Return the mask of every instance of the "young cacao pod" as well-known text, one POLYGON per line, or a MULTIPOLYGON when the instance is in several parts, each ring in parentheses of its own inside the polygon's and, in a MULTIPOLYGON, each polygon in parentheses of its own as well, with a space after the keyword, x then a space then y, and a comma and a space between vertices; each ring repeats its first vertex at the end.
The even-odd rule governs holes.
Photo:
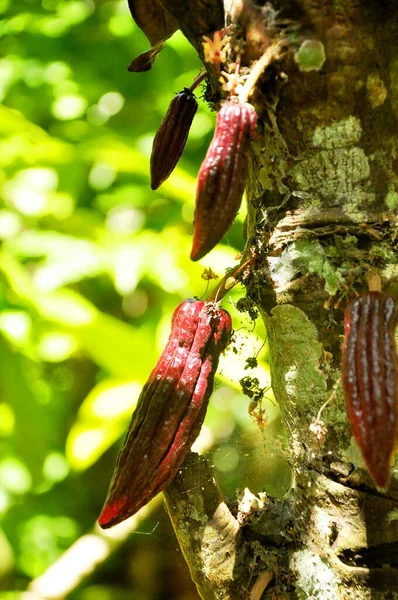
POLYGON ((345 312, 345 335, 342 353, 342 380, 345 396, 347 414, 353 436, 360 449, 370 475, 378 488, 387 488, 390 478, 391 462, 396 450, 398 439, 398 362, 394 334, 397 318, 396 302, 392 296, 376 291, 372 291, 363 294, 348 305, 345 312))
POLYGON ((186 143, 191 124, 197 110, 198 105, 195 96, 188 88, 184 88, 184 90, 175 95, 170 104, 167 112, 160 125, 154 138, 150 163, 151 181, 151 188, 155 190, 170 176, 182 154, 186 143))
POLYGON ((188 299, 181 303, 174 312, 170 337, 166 346, 141 393, 122 448, 119 455, 106 500, 98 521, 102 528, 108 528, 130 517, 156 495, 167 487, 177 473, 186 455, 199 433, 206 413, 208 401, 213 389, 214 377, 218 364, 219 357, 229 342, 232 324, 229 313, 213 303, 207 303, 197 300, 188 299))
POLYGON ((215 133, 199 172, 197 187, 193 245, 190 258, 195 261, 206 255, 222 238, 230 227, 239 209, 246 182, 248 171, 248 151, 254 132, 257 120, 255 109, 249 104, 226 102, 218 112, 215 133))

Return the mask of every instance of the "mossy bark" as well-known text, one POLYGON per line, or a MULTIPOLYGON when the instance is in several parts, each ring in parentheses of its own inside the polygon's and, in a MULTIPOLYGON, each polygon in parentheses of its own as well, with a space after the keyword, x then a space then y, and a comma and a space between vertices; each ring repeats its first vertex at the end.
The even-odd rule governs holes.
MULTIPOLYGON (((263 508, 253 500, 233 537, 239 541, 233 556, 234 593, 228 585, 201 593, 203 598, 308 598, 324 600, 398 598, 398 469, 393 471, 391 486, 386 494, 377 491, 366 473, 348 427, 340 381, 340 361, 344 306, 348 300, 367 288, 366 277, 371 267, 379 269, 385 292, 398 293, 397 219, 398 193, 398 7, 395 1, 363 0, 275 0, 276 13, 268 12, 270 31, 287 37, 290 46, 283 60, 265 76, 252 98, 259 115, 259 133, 252 147, 248 188, 247 248, 253 257, 253 271, 247 281, 247 296, 259 309, 266 324, 270 348, 273 387, 289 436, 288 452, 295 479, 288 498, 280 502, 266 502, 263 508), (261 571, 276 575, 261 595, 254 596, 253 585, 261 571), (277 522, 282 533, 278 540, 272 534, 277 522)), ((193 561, 186 530, 182 544, 188 563, 193 561)), ((241 10, 259 10, 252 3, 245 0, 234 3, 241 10)), ((181 526, 181 514, 172 517, 177 529, 181 526)), ((202 510, 198 520, 212 517, 202 510)), ((199 49, 197 29, 193 43, 199 49)), ((191 539, 197 535, 192 524, 191 539)), ((167 492, 172 497, 175 483, 167 492)))

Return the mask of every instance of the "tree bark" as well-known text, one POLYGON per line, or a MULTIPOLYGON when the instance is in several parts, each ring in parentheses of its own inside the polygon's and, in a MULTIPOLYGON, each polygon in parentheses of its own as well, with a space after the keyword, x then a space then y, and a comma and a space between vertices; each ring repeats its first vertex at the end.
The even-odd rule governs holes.
MULTIPOLYGON (((270 349, 273 388, 289 435, 288 456, 295 478, 288 498, 278 503, 251 500, 236 518, 230 515, 234 544, 228 549, 231 581, 223 584, 222 591, 210 583, 208 569, 193 568, 201 598, 264 598, 359 599, 398 598, 398 470, 394 470, 389 491, 379 493, 369 478, 349 431, 340 379, 340 366, 344 306, 356 293, 367 289, 366 276, 372 266, 381 274, 384 292, 398 293, 398 270, 396 229, 398 198, 398 49, 398 6, 394 0, 275 0, 275 12, 267 11, 269 35, 288 38, 288 52, 278 66, 269 68, 251 99, 259 115, 258 135, 252 146, 248 187, 247 249, 253 257, 254 267, 247 283, 247 298, 258 307, 266 325, 270 349), (254 587, 260 573, 272 573, 274 578, 259 593, 254 587)), ((196 518, 204 529, 218 513, 203 507, 222 506, 218 489, 195 485, 197 472, 182 481, 179 477, 166 493, 168 506, 178 488, 180 500, 177 509, 169 511, 189 564, 194 560, 187 549, 194 540, 197 554, 201 552, 195 521, 181 521, 189 495, 181 494, 181 484, 199 495, 196 518)), ((205 2, 191 3, 189 16, 175 10, 176 2, 163 0, 163 4, 174 14, 191 43, 200 51, 200 34, 207 34, 216 21, 218 29, 221 2, 212 2, 207 14, 205 2), (200 12, 199 27, 187 22, 195 19, 195 6, 200 12)), ((254 24, 241 15, 260 14, 260 7, 244 0, 228 3, 228 13, 238 19, 244 38, 254 24)), ((214 477, 202 463, 201 480, 214 477)))
POLYGON ((211 468, 205 459, 191 452, 188 456, 179 474, 165 493, 166 506, 185 557, 189 565, 192 577, 202 598, 213 598, 239 597, 242 573, 236 572, 236 568, 243 569, 245 564, 245 547, 242 541, 242 534, 237 519, 233 517, 223 497, 211 468))

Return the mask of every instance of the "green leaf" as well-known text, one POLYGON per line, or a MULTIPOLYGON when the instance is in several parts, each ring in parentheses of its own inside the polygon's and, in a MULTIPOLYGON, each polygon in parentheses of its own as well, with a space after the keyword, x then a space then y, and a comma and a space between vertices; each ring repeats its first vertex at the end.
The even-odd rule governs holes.
POLYGON ((51 429, 49 429, 46 414, 47 410, 45 405, 38 403, 26 378, 26 372, 28 365, 28 361, 12 351, 7 342, 0 335, 0 380, 2 385, 0 393, 0 401, 8 404, 12 411, 14 418, 14 425, 11 438, 11 443, 18 457, 23 460, 32 477, 33 484, 37 484, 42 478, 42 465, 48 451, 49 439, 52 435, 51 429))
POLYGON ((131 415, 134 409, 142 387, 142 382, 128 381, 106 380, 94 387, 82 403, 76 419, 71 428, 67 439, 66 450, 67 459, 71 467, 78 470, 84 470, 96 461, 125 431, 131 415))
POLYGON ((153 335, 149 327, 135 328, 109 315, 103 313, 79 294, 70 290, 64 289, 46 294, 38 291, 20 264, 4 252, 0 254, 0 268, 4 273, 15 292, 23 302, 36 311, 43 319, 54 322, 77 337, 79 343, 90 355, 93 361, 114 376, 135 378, 140 379, 140 373, 148 373, 153 363, 154 352, 153 335))

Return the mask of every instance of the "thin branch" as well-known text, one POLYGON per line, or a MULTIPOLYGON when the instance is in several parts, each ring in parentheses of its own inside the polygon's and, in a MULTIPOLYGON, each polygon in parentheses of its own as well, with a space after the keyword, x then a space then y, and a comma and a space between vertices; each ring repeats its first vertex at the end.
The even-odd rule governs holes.
POLYGON ((110 555, 117 550, 127 537, 137 530, 141 522, 151 514, 161 501, 160 494, 150 503, 129 519, 107 531, 101 530, 98 525, 93 526, 92 531, 80 537, 40 576, 31 581, 28 587, 28 591, 38 595, 39 597, 54 600, 60 600, 68 596, 72 592, 103 563, 108 559, 110 555))
POLYGON ((264 571, 259 574, 257 579, 251 591, 250 596, 250 600, 261 600, 262 595, 264 591, 273 578, 274 574, 268 571, 264 571))
POLYGON ((285 43, 286 45, 286 40, 282 40, 275 43, 271 44, 266 51, 254 65, 239 95, 239 102, 246 103, 259 78, 267 67, 280 57, 280 51, 285 43))
POLYGON ((240 571, 244 573, 245 549, 238 522, 229 511, 216 481, 214 472, 205 458, 190 451, 180 472, 164 493, 167 508, 181 548, 190 569, 192 578, 196 585, 199 593, 204 600, 215 600, 223 598, 241 598, 243 587, 239 577, 240 571))

